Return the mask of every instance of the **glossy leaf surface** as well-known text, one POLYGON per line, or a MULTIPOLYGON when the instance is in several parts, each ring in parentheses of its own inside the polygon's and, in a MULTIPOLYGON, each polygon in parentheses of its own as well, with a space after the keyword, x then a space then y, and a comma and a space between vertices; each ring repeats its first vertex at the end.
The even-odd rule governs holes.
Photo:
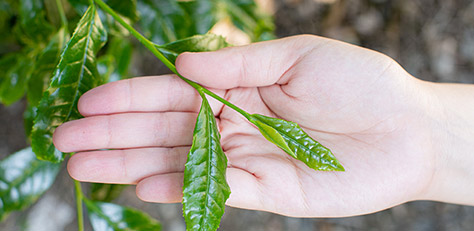
MULTIPOLYGON (((117 13, 122 16, 125 20, 129 22, 135 22, 138 18, 138 12, 136 8, 136 0, 103 0, 109 6, 117 13)), ((128 31, 123 28, 117 21, 113 19, 113 17, 98 8, 97 11, 99 15, 101 21, 105 29, 109 35, 124 36, 128 35, 128 31)), ((90 5, 89 0, 69 0, 69 2, 73 7, 78 14, 83 15, 90 5)))
POLYGON ((28 81, 27 88, 27 95, 28 101, 30 105, 37 106, 42 97, 43 92, 47 89, 49 85, 50 79, 57 64, 59 60, 60 53, 63 47, 64 47, 69 36, 64 28, 61 28, 51 39, 45 48, 41 52, 38 57, 35 63, 34 69, 28 81))
POLYGON ((98 68, 99 73, 105 81, 110 82, 119 80, 124 79, 129 77, 129 69, 131 62, 133 49, 132 45, 128 39, 124 38, 114 38, 108 43, 106 53, 98 58, 97 62, 98 68))
MULTIPOLYGON (((104 0, 104 2, 108 5, 115 11, 121 15, 126 17, 132 20, 137 20, 138 17, 136 7, 137 1, 135 0, 104 0)), ((89 0, 68 0, 71 5, 73 6, 77 13, 78 13, 82 15, 85 13, 88 8, 90 4, 89 0)))
POLYGON ((38 160, 30 148, 26 148, 15 153, 0 161, 0 220, 10 212, 28 207, 38 199, 53 183, 60 169, 60 165, 44 161, 38 160))
POLYGON ((29 51, 25 51, 19 53, 7 56, 4 60, 0 61, 0 66, 5 66, 6 69, 2 69, 2 73, 0 74, 0 78, 3 78, 2 84, 0 87, 0 102, 6 105, 9 105, 19 100, 24 96, 26 88, 27 81, 33 70, 34 60, 28 55, 29 51), (7 65, 10 63, 11 65, 7 67, 7 65), (11 63, 13 61, 14 59, 14 63, 11 63))
POLYGON ((94 230, 97 231, 158 231, 162 229, 160 223, 145 213, 134 209, 110 203, 93 201, 85 199, 84 201, 88 211, 90 221, 94 230))
POLYGON ((218 3, 223 1, 221 0, 216 1, 214 0, 201 0, 197 1, 179 1, 178 3, 191 19, 191 22, 189 30, 194 32, 194 34, 205 34, 216 24, 219 19, 223 14, 222 10, 218 10, 223 8, 221 4, 218 3))
POLYGON ((137 0, 106 0, 105 2, 113 9, 120 14, 134 21, 138 19, 138 14, 136 4, 137 6, 137 0))
POLYGON ((194 31, 190 30, 192 24, 191 19, 181 7, 176 0, 142 0, 137 3, 137 8, 140 14, 140 18, 139 23, 145 37, 158 44, 162 44, 167 43, 191 36, 195 34, 194 31))
POLYGON ((128 185, 111 184, 93 183, 91 184, 90 193, 90 198, 95 201, 109 202, 115 199, 120 196, 121 193, 127 186, 128 185))
POLYGON ((54 28, 46 19, 45 10, 44 5, 42 0, 19 0, 19 8, 20 24, 23 37, 28 37, 34 42, 38 42, 46 41, 53 32, 54 28))
POLYGON ((204 98, 195 126, 192 146, 187 158, 187 162, 185 166, 183 192, 183 214, 186 222, 187 230, 211 231, 215 231, 219 226, 221 218, 224 213, 225 203, 230 194, 230 189, 226 181, 226 177, 227 159, 220 144, 220 136, 214 115, 206 99, 204 98))
POLYGON ((58 65, 55 70, 49 87, 44 94, 38 107, 38 112, 32 132, 32 147, 38 158, 54 162, 59 162, 63 160, 64 154, 56 150, 52 142, 52 136, 55 128, 66 121, 82 118, 77 109, 77 103, 80 96, 87 91, 99 85, 104 82, 100 77, 97 70, 95 59, 96 54, 106 41, 106 34, 104 29, 96 12, 94 5, 92 5, 83 16, 78 24, 76 29, 63 51, 58 65))
POLYGON ((217 35, 208 33, 210 34, 197 35, 187 38, 173 42, 163 45, 157 47, 165 56, 169 60, 174 64, 177 57, 180 53, 187 52, 198 52, 213 51, 229 46, 226 42, 224 37, 217 35))
POLYGON ((325 147, 313 139, 306 133, 302 130, 298 124, 280 119, 265 116, 257 114, 252 114, 250 121, 257 126, 262 134, 270 141, 275 144, 287 153, 297 159, 303 162, 312 169, 326 171, 344 171, 343 167, 329 149, 325 147))
POLYGON ((16 65, 17 61, 20 56, 19 54, 15 53, 11 53, 6 55, 5 55, 0 58, 0 70, 3 70, 1 71, 0 72, 0 90, 3 83, 5 83, 7 81, 8 75, 7 73, 9 69, 16 65))

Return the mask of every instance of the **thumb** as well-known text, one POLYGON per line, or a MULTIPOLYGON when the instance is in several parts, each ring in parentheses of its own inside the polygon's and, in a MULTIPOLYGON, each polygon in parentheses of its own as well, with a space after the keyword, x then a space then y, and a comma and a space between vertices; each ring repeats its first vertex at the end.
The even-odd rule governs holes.
POLYGON ((191 53, 187 52, 182 54, 177 58, 176 63, 177 70, 180 74, 189 79, 195 81, 208 87, 220 89, 228 89, 238 87, 259 87, 272 85, 276 83, 282 84, 281 78, 298 60, 302 56, 316 45, 314 41, 324 42, 325 39, 314 36, 295 36, 271 41, 256 43, 244 46, 226 48, 212 52, 191 53))

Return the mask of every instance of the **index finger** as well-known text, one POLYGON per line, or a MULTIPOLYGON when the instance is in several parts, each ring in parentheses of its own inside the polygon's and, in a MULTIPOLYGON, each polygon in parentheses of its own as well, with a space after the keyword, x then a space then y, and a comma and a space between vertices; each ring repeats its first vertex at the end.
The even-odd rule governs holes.
MULTIPOLYGON (((84 116, 104 115, 128 112, 167 112, 171 111, 184 112, 199 112, 201 99, 197 91, 178 77, 174 75, 164 75, 160 76, 140 77, 112 82, 93 89, 85 93, 80 99, 78 103, 79 112, 84 116)), ((210 103, 215 112, 219 111, 220 103, 211 100, 210 103)), ((224 94, 222 90, 218 91, 213 91, 217 94, 222 95, 224 94)))

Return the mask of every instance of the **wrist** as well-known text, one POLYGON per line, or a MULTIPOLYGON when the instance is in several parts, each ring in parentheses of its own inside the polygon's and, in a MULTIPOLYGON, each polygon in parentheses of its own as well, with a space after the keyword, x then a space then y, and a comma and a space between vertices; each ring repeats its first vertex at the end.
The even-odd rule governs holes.
POLYGON ((420 199, 432 200, 453 203, 474 205, 474 99, 474 86, 466 84, 446 84, 423 82, 427 93, 430 99, 427 113, 429 113, 430 122, 429 130, 432 138, 434 165, 432 178, 428 185, 428 187, 420 199))

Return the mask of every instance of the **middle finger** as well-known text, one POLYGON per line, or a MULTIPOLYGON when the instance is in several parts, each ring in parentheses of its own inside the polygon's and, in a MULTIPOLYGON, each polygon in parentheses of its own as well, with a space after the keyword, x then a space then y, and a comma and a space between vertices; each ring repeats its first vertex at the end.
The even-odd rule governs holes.
POLYGON ((53 140, 56 147, 63 152, 75 152, 102 149, 117 149, 147 147, 165 147, 184 146, 191 145, 192 141, 193 128, 196 120, 197 114, 192 112, 163 112, 159 113, 129 113, 99 116, 90 117, 68 122, 58 127, 54 134, 53 140))

